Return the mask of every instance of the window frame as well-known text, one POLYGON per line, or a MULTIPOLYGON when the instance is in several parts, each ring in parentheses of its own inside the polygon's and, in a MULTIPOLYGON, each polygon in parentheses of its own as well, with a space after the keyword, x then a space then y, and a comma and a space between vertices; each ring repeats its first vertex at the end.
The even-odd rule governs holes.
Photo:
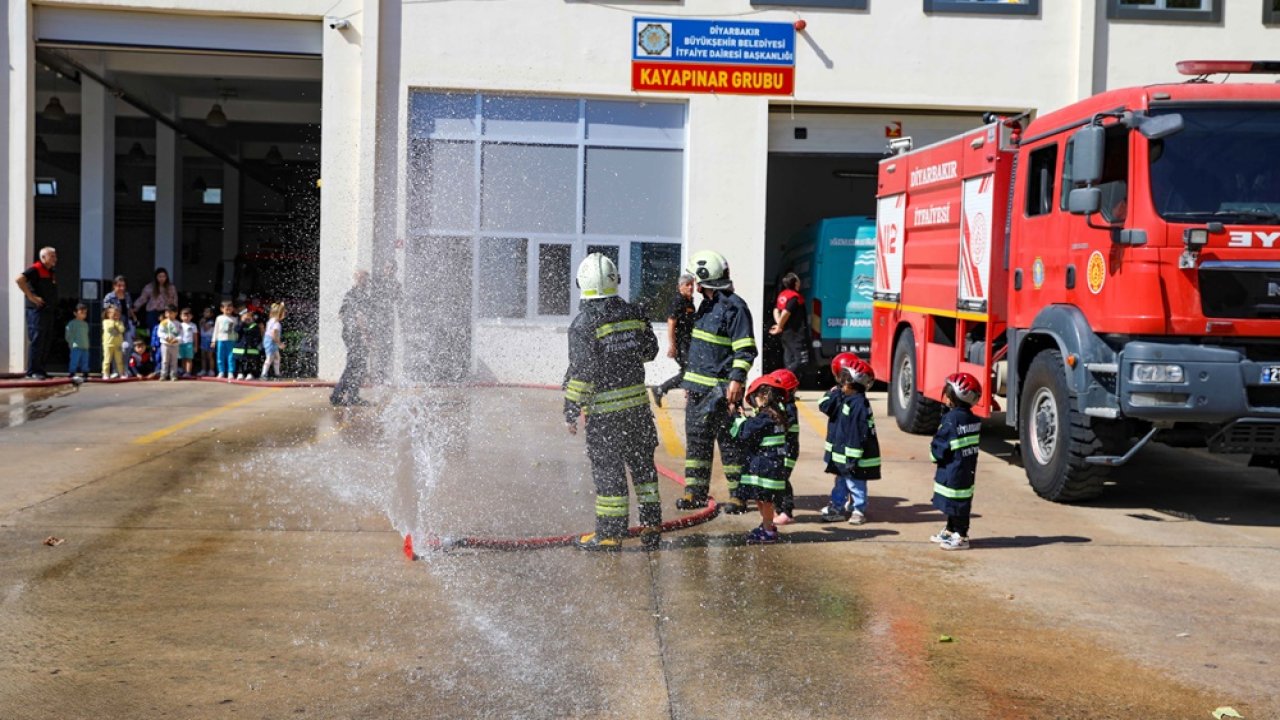
POLYGON ((1276 6, 1274 0, 1263 0, 1263 26, 1280 26, 1280 6, 1276 6))
MULTIPOLYGON (((566 324, 578 313, 580 300, 573 283, 573 272, 585 257, 589 246, 600 245, 617 246, 623 278, 619 290, 620 297, 631 298, 632 290, 629 269, 632 242, 684 245, 684 214, 688 209, 682 205, 679 236, 603 234, 587 232, 585 209, 587 152, 595 148, 613 148, 629 150, 676 150, 682 155, 682 190, 687 187, 688 103, 680 101, 658 101, 665 105, 680 107, 679 139, 632 138, 620 137, 592 138, 588 130, 589 107, 592 102, 623 103, 641 106, 657 103, 626 97, 577 97, 513 93, 492 93, 424 87, 410 87, 409 151, 410 158, 417 147, 444 142, 469 144, 474 161, 471 167, 474 199, 469 227, 431 227, 428 222, 414 229, 413 237, 470 239, 472 277, 480 277, 481 243, 487 240, 518 239, 525 241, 525 315, 521 318, 482 317, 480 311, 479 282, 472 282, 472 319, 477 324, 502 326, 566 324), (483 156, 487 145, 574 146, 577 154, 574 228, 566 232, 501 231, 485 228, 483 222, 483 156), (487 133, 484 111, 486 100, 496 97, 524 100, 569 100, 577 103, 578 113, 576 133, 573 139, 537 137, 515 133, 487 133), (569 284, 570 307, 567 315, 547 315, 540 312, 539 248, 543 245, 569 245, 571 249, 569 284), (469 95, 475 112, 464 130, 454 126, 447 130, 432 129, 415 132, 414 99, 415 95, 469 95)), ((414 227, 414 221, 406 220, 407 226, 414 227)))
POLYGON ((801 7, 868 11, 869 0, 751 0, 751 6, 756 7, 779 6, 777 7, 801 7))
POLYGON ((1028 164, 1022 216, 1029 219, 1054 215, 1059 211, 1056 191, 1061 189, 1056 185, 1059 181, 1059 163, 1062 159, 1061 147, 1058 140, 1052 140, 1030 150, 1027 156, 1028 164), (1035 171, 1046 169, 1036 165, 1037 156, 1051 155, 1052 164, 1047 174, 1042 176, 1048 181, 1048 193, 1040 183, 1041 174, 1035 171), (1031 206, 1033 199, 1036 201, 1037 209, 1033 213, 1031 206), (1049 200, 1047 207, 1041 207, 1044 200, 1049 200), (1033 198, 1032 193, 1033 188, 1039 191, 1033 198))
POLYGON ((1040 16, 1040 0, 1028 0, 1024 3, 1017 4, 1000 2, 969 2, 961 0, 924 0, 924 13, 929 14, 965 14, 988 15, 1025 16, 1040 16))
POLYGON ((1209 10, 1192 10, 1162 7, 1140 7, 1122 6, 1120 0, 1107 0, 1107 19, 1112 20, 1130 20, 1214 24, 1221 23, 1223 16, 1223 0, 1208 0, 1209 10))

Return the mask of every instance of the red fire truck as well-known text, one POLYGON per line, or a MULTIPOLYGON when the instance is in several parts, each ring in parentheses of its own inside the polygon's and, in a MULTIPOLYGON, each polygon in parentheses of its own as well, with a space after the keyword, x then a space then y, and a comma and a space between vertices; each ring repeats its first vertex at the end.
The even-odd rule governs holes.
POLYGON ((1280 469, 1280 125, 1280 84, 1209 82, 1219 73, 1280 73, 1280 62, 1191 62, 1177 66, 1191 81, 1110 91, 1034 119, 1000 117, 969 133, 919 149, 904 149, 880 162, 872 362, 879 378, 889 380, 889 408, 901 429, 926 434, 937 428, 944 377, 965 370, 984 380, 978 415, 1004 410, 1007 424, 1018 429, 1024 466, 1033 490, 1049 500, 1068 502, 1097 496, 1107 468, 1123 464, 1150 440, 1253 456, 1250 464, 1280 469))

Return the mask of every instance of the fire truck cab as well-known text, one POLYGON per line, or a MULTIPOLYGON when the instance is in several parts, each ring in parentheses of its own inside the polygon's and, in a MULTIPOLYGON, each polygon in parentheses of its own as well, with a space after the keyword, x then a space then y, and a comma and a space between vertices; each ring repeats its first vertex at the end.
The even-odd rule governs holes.
POLYGON ((986 381, 976 412, 984 417, 1003 408, 1008 425, 1018 428, 1024 467, 1035 492, 1052 501, 1075 501, 1097 496, 1107 468, 1125 463, 1149 440, 1216 451, 1251 454, 1253 464, 1280 469, 1280 162, 1280 84, 1208 82, 1213 73, 1280 72, 1280 62, 1180 62, 1190 82, 1109 91, 1025 123, 1024 118, 1000 118, 954 139, 888 157, 880 163, 872 362, 878 376, 890 382, 889 409, 903 430, 932 433, 939 418, 943 378, 965 370, 986 381))

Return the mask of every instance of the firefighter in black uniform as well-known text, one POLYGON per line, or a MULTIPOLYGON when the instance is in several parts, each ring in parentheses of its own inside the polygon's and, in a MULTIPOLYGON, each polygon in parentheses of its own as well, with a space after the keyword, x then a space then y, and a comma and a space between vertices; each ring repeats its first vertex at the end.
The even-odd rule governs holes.
POLYGON ((702 301, 694 317, 692 336, 682 386, 688 393, 686 408, 686 493, 675 503, 678 509, 695 509, 707 505, 714 446, 718 442, 730 497, 720 506, 729 514, 741 513, 746 507, 736 494, 744 459, 741 447, 729 432, 733 417, 742 401, 746 377, 758 353, 752 332, 753 322, 748 306, 733 290, 728 264, 724 257, 713 251, 700 251, 691 257, 686 271, 696 277, 702 301))
POLYGON ((661 516, 657 475, 653 457, 658 441, 646 386, 644 364, 655 357, 659 346, 648 319, 635 307, 616 295, 620 277, 615 263, 602 253, 591 253, 580 264, 576 278, 582 299, 580 311, 569 328, 569 365, 564 382, 564 415, 569 432, 576 435, 578 416, 585 413, 587 447, 596 493, 596 530, 574 540, 577 547, 590 550, 619 550, 628 530, 629 505, 627 478, 628 469, 637 495, 643 543, 647 550, 658 546, 661 516))

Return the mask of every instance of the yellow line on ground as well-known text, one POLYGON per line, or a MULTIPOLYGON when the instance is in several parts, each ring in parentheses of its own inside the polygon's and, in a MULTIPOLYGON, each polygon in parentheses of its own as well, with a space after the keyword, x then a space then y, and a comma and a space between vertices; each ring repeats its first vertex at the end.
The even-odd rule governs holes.
POLYGON ((669 414, 670 408, 656 408, 655 413, 655 419, 660 438, 667 453, 674 458, 683 458, 685 454, 685 448, 678 434, 675 429, 674 424, 669 414))
POLYGON ((796 404, 799 414, 814 432, 821 438, 826 438, 827 422, 827 418, 815 409, 816 401, 798 400, 796 404))
POLYGON ((210 418, 227 411, 247 404, 279 390, 278 388, 266 388, 252 394, 204 412, 198 414, 187 419, 135 439, 132 444, 143 445, 149 444, 210 418))

